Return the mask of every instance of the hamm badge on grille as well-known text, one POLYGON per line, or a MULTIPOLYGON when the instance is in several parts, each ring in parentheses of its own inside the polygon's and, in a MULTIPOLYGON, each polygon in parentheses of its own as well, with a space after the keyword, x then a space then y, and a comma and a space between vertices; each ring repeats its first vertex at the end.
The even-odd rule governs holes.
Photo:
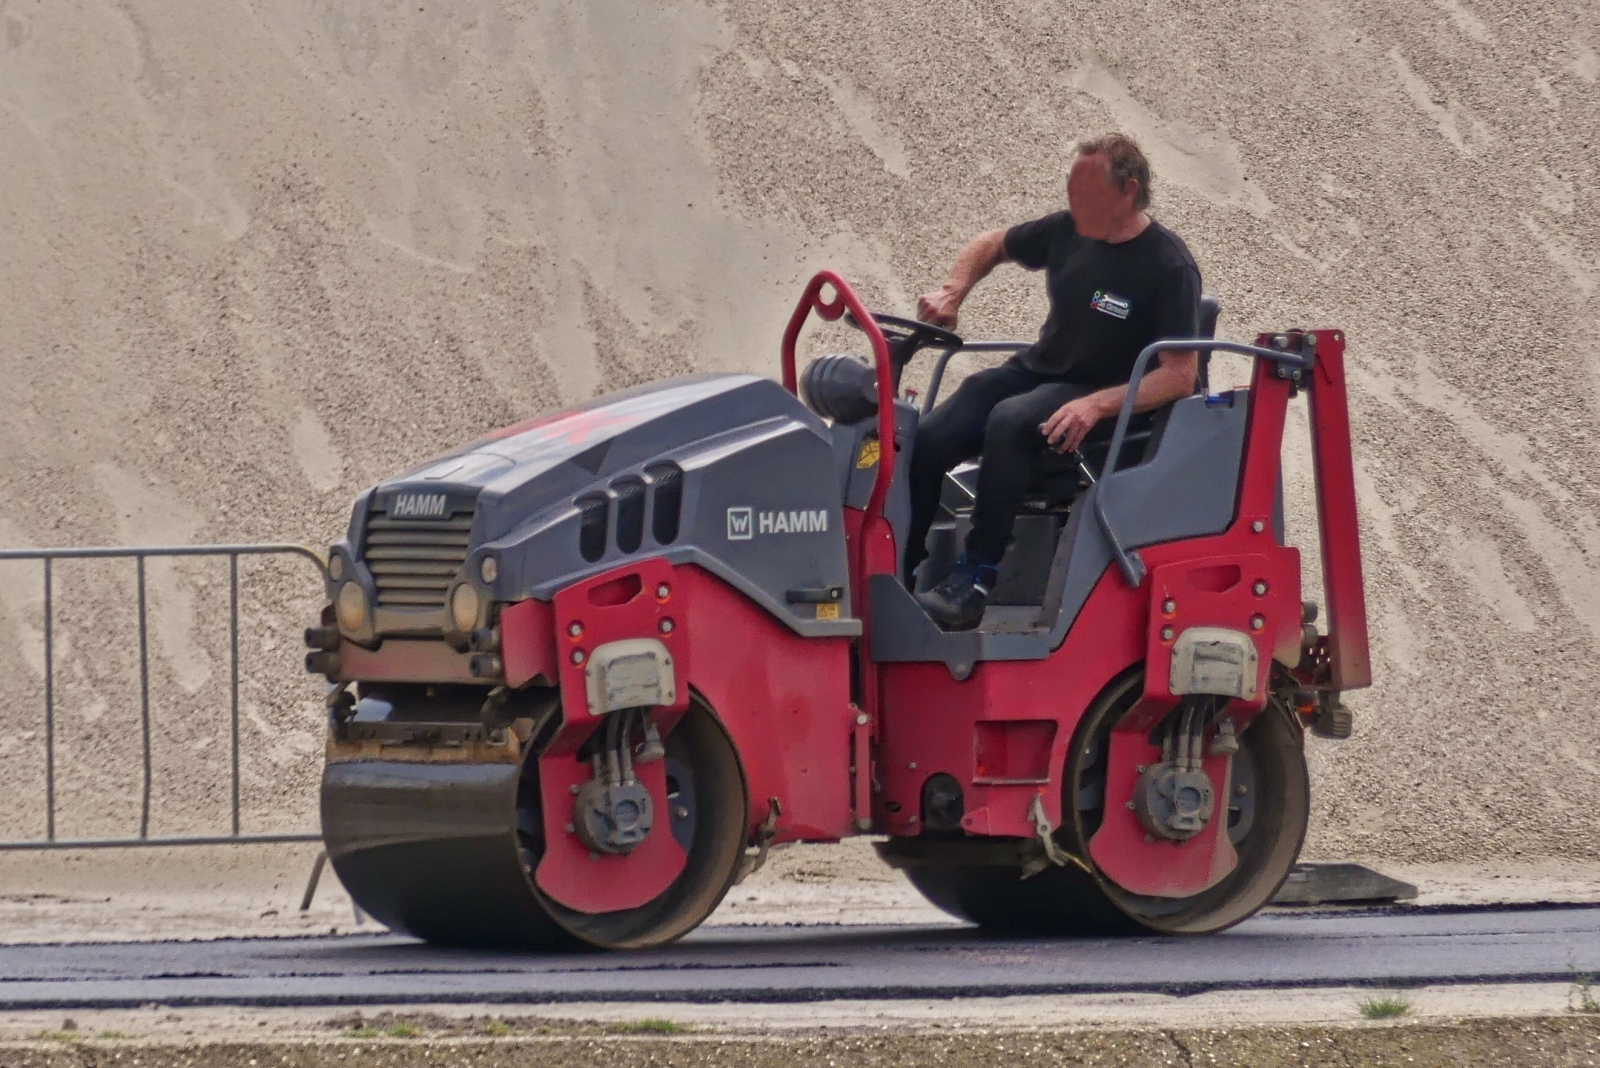
POLYGON ((447 498, 445 494, 399 494, 391 502, 388 513, 392 518, 436 518, 446 516, 447 498))

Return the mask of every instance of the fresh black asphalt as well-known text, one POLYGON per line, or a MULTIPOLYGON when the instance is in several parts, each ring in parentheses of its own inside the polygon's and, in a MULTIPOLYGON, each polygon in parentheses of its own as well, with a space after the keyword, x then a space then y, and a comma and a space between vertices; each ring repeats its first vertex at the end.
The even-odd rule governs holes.
POLYGON ((1218 936, 1187 938, 1040 940, 989 937, 961 926, 848 927, 840 926, 704 928, 674 946, 650 952, 560 955, 442 949, 391 934, 205 941, 0 946, 0 1009, 127 1007, 143 1005, 296 1005, 611 1001, 788 1002, 849 998, 933 998, 1086 992, 1149 991, 1183 994, 1218 989, 1349 985, 1400 986, 1495 981, 1572 981, 1577 974, 1600 972, 1600 907, 1557 906, 1536 908, 1266 913, 1218 936))

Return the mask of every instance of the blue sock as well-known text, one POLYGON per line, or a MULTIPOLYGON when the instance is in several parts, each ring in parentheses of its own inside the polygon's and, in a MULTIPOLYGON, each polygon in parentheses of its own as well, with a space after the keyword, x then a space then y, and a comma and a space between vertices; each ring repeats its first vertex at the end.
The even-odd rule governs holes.
POLYGON ((986 593, 994 588, 998 575, 998 569, 996 565, 974 561, 964 554, 956 563, 956 569, 970 574, 974 583, 982 588, 986 593))

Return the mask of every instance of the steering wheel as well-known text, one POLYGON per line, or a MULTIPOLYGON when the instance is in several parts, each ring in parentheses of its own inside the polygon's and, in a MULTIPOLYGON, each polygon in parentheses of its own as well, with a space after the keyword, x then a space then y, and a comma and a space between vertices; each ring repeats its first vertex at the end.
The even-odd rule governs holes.
MULTIPOLYGON (((955 333, 922 321, 872 311, 872 317, 885 335, 885 339, 894 347, 906 353, 905 360, 919 349, 925 347, 957 350, 965 345, 963 339, 955 333)), ((860 325, 848 311, 845 316, 847 322, 859 329, 860 325)))

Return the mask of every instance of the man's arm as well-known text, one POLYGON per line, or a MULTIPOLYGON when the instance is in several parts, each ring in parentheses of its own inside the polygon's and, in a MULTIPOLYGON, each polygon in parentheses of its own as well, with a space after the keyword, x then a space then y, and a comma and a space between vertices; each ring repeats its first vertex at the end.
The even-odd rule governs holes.
MULTIPOLYGON (((1117 417, 1129 387, 1123 384, 1098 391, 1063 405, 1040 427, 1050 445, 1062 453, 1076 449, 1094 426, 1103 419, 1117 417)), ((1141 379, 1134 402, 1134 412, 1139 413, 1153 410, 1190 394, 1194 389, 1198 371, 1198 351, 1162 351, 1156 356, 1160 364, 1141 379)))
POLYGON ((919 297, 917 308, 918 319, 951 331, 956 328, 960 306, 971 289, 997 266, 1007 261, 1004 228, 983 233, 972 239, 959 253, 944 284, 937 290, 919 297))

